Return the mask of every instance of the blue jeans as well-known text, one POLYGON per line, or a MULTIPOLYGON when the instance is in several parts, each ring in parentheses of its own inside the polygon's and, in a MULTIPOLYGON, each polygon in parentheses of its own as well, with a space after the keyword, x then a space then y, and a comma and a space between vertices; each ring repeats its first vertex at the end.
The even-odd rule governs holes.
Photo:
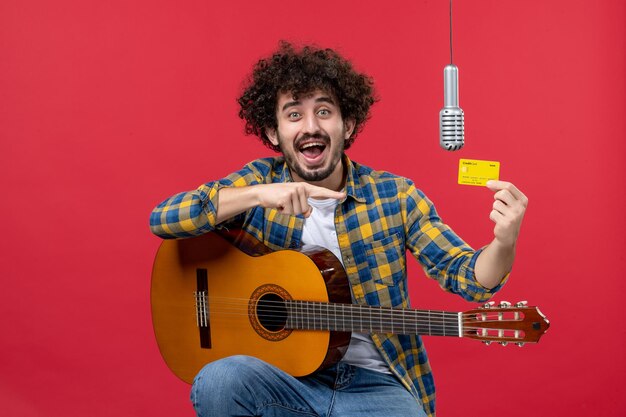
POLYGON ((394 376, 341 363, 330 368, 303 378, 295 378, 273 366, 255 358, 246 356, 232 356, 206 365, 195 378, 191 393, 191 399, 198 417, 256 416, 271 417, 300 417, 305 416, 328 417, 427 417, 420 405, 410 393, 394 376))

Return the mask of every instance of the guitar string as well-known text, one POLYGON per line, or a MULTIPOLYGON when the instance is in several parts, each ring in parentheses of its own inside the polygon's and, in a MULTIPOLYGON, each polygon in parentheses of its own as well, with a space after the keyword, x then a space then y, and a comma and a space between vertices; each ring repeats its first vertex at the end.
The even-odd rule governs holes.
MULTIPOLYGON (((301 300, 283 299, 275 301, 276 300, 261 300, 257 299, 256 301, 260 301, 264 304, 280 304, 298 302, 307 303, 319 305, 319 304, 333 306, 377 308, 389 309, 392 308, 398 312, 403 311, 421 313, 429 313, 458 315, 459 312, 439 310, 428 310, 407 308, 380 306, 374 306, 358 304, 339 303, 335 303, 323 301, 309 300, 301 300)), ((484 314, 513 313, 522 309, 515 307, 504 308, 493 307, 473 310, 470 313, 466 312, 461 313, 467 315, 484 314)), ((248 305, 252 300, 250 298, 209 296, 208 300, 225 300, 233 303, 248 305)))
MULTIPOLYGON (((386 327, 374 325, 345 327, 346 326, 331 326, 330 323, 318 322, 312 324, 308 321, 306 326, 302 324, 294 326, 287 326, 284 320, 272 323, 272 322, 263 321, 265 326, 274 324, 279 327, 276 331, 281 331, 285 329, 329 331, 341 331, 363 333, 367 334, 376 333, 387 334, 385 333, 404 334, 435 335, 445 335, 458 337, 458 327, 450 325, 442 326, 438 324, 430 323, 431 328, 427 331, 426 329, 419 329, 419 323, 404 323, 404 329, 402 323, 398 324, 395 331, 390 331, 388 323, 386 327)), ((475 326, 463 326, 464 336, 470 336, 477 335, 481 337, 495 338, 499 338, 500 340, 523 341, 526 336, 524 330, 514 329, 503 329, 475 326), (501 335, 494 335, 501 330, 505 333, 501 335), (520 332, 516 335, 512 335, 516 331, 520 332), (485 330, 487 334, 480 334, 485 330)), ((232 315, 220 315, 214 322, 234 317, 232 315)), ((245 316, 245 314, 239 314, 235 317, 245 316)))
MULTIPOLYGON (((458 326, 458 315, 432 315, 429 317, 420 317, 409 312, 399 313, 398 312, 392 313, 387 310, 374 310, 370 316, 369 309, 350 308, 339 311, 311 311, 311 308, 303 309, 293 309, 288 312, 278 312, 273 308, 256 308, 253 314, 250 314, 247 307, 243 306, 221 306, 210 308, 209 312, 235 315, 264 316, 264 319, 271 323, 275 317, 277 322, 289 314, 296 320, 325 320, 330 321, 338 319, 359 321, 364 320, 383 320, 387 323, 392 323, 401 327, 403 322, 430 323, 450 322, 450 326, 458 326)), ((522 321, 503 318, 498 316, 488 317, 479 320, 466 316, 462 316, 462 323, 469 325, 478 323, 501 322, 517 322, 522 321)))
MULTIPOLYGON (((409 317, 408 319, 397 321, 387 321, 385 316, 375 318, 382 321, 374 321, 370 323, 381 323, 381 326, 375 324, 369 325, 369 322, 361 323, 359 317, 354 317, 351 326, 345 326, 346 321, 343 321, 343 326, 339 325, 334 316, 323 315, 311 316, 307 317, 297 317, 292 321, 296 324, 295 328, 325 327, 348 328, 355 330, 361 327, 365 330, 368 328, 390 327, 392 323, 394 328, 398 330, 404 327, 415 327, 428 325, 435 330, 452 329, 451 333, 458 333, 458 323, 452 319, 445 322, 437 320, 425 321, 409 317), (358 326, 356 322, 366 325, 358 326), (330 326, 334 322, 335 326, 330 326), (308 326, 304 326, 305 322, 308 326)), ((475 322, 463 325, 463 330, 480 330, 495 331, 499 330, 510 331, 518 330, 523 331, 522 329, 501 329, 485 327, 485 324, 494 323, 507 324, 508 321, 494 320, 485 322, 475 322)), ((211 310, 215 313, 220 313, 217 318, 223 317, 236 318, 247 316, 249 318, 258 317, 258 315, 236 310, 217 310, 211 310)), ((263 323, 267 325, 281 325, 286 324, 286 320, 282 315, 281 318, 273 320, 267 317, 263 318, 263 323)), ((272 309, 269 313, 275 313, 272 309)))
MULTIPOLYGON (((294 326, 289 326, 285 320, 263 320, 263 324, 268 325, 284 325, 284 327, 290 327, 306 329, 313 327, 322 327, 330 329, 368 329, 370 328, 381 329, 390 327, 390 323, 384 322, 379 325, 377 322, 372 322, 362 323, 363 325, 358 325, 361 323, 355 323, 351 326, 344 326, 343 323, 334 323, 334 319, 329 321, 321 320, 317 320, 313 323, 309 320, 300 318, 293 321, 294 326)), ((398 331, 404 328, 409 328, 418 327, 421 323, 425 328, 427 323, 422 323, 411 321, 407 321, 403 322, 396 322, 394 326, 398 331)), ((457 329, 458 333, 458 327, 448 324, 430 323, 435 330, 446 328, 447 329, 457 329)), ((240 318, 246 315, 234 314, 224 314, 218 317, 240 318)), ((469 329, 471 327, 464 327, 465 329, 469 329)), ((255 317, 251 315, 250 317, 255 317)))
MULTIPOLYGON (((427 325, 421 326, 415 323, 405 323, 404 328, 401 323, 391 331, 388 325, 384 326, 374 325, 356 326, 343 326, 339 325, 335 326, 328 323, 320 322, 316 322, 315 324, 298 322, 297 325, 290 326, 283 321, 273 323, 263 322, 263 326, 270 326, 274 325, 278 328, 275 331, 287 329, 304 330, 346 331, 362 333, 384 333, 432 335, 440 333, 444 333, 451 336, 458 336, 458 327, 449 325, 443 326, 433 324, 430 329, 426 330, 427 325)), ((463 331, 484 331, 495 333, 503 330, 505 337, 515 337, 507 334, 515 331, 518 329, 498 329, 476 326, 464 326, 463 331)), ((234 316, 223 315, 210 321, 215 322, 225 320, 234 316)), ((524 337, 523 330, 519 330, 519 334, 516 338, 524 337)))
MULTIPOLYGON (((381 322, 397 325, 402 328, 402 323, 414 323, 418 324, 431 323, 434 325, 444 325, 453 327, 458 325, 458 321, 450 318, 444 321, 440 318, 434 318, 430 320, 426 320, 408 316, 403 318, 380 316, 370 318, 369 316, 365 317, 356 315, 350 316, 346 315, 342 316, 331 314, 320 314, 307 312, 303 315, 298 312, 293 312, 293 321, 300 321, 304 320, 313 321, 335 321, 337 318, 355 321, 360 323, 362 319, 366 322, 381 322)), ((272 323, 279 323, 287 320, 287 314, 282 314, 271 316, 276 311, 272 310, 267 310, 264 316, 257 313, 250 314, 248 312, 236 310, 223 310, 211 309, 210 313, 219 313, 224 315, 235 316, 262 317, 265 322, 272 323)), ((503 320, 496 319, 487 321, 468 321, 464 327, 473 325, 479 327, 486 324, 501 323, 517 323, 520 321, 503 320)))
MULTIPOLYGON (((294 324, 301 324, 297 327, 304 327, 305 322, 308 326, 335 325, 331 327, 347 328, 390 327, 400 330, 404 327, 425 326, 430 325, 437 328, 443 328, 458 329, 458 322, 445 322, 437 320, 426 321, 408 317, 403 320, 395 319, 388 320, 387 317, 377 317, 373 320, 356 316, 350 317, 339 318, 333 315, 302 315, 295 313, 289 320, 285 315, 269 316, 275 311, 269 311, 261 320, 264 324, 271 325, 285 324, 288 321, 294 324)), ((218 313, 222 316, 237 317, 242 317, 246 316, 249 318, 259 317, 259 314, 250 314, 245 312, 235 311, 212 311, 212 313, 218 313)))
MULTIPOLYGON (((303 308, 293 307, 290 313, 301 320, 303 314, 307 316, 303 319, 320 320, 331 320, 337 317, 342 317, 345 319, 361 320, 364 318, 369 319, 370 311, 367 307, 361 308, 357 305, 345 305, 338 309, 325 308, 315 312, 316 306, 310 306, 303 308)), ((411 311, 394 311, 392 314, 391 310, 382 308, 371 310, 371 318, 378 320, 384 320, 389 323, 399 323, 399 327, 404 322, 412 321, 436 323, 445 320, 450 321, 453 326, 457 325, 458 321, 458 313, 453 313, 443 314, 439 312, 431 314, 427 318, 421 317, 411 311)), ((502 317, 498 314, 486 315, 478 319, 473 315, 467 315, 462 312, 462 322, 467 325, 472 324, 494 322, 518 322, 523 321, 520 319, 513 319, 502 317)), ((214 307, 210 311, 248 315, 248 307, 241 305, 221 305, 219 309, 214 306, 218 303, 212 303, 214 307)), ((275 308, 270 307, 266 308, 255 308, 256 315, 263 315, 270 316, 275 314, 279 317, 285 316, 287 312, 277 312, 275 308)))
MULTIPOLYGON (((329 305, 367 307, 374 307, 391 308, 393 307, 379 306, 372 306, 359 304, 339 303, 335 303, 323 301, 311 300, 298 300, 288 299, 274 300, 256 299, 253 301, 261 301, 268 304, 282 304, 286 302, 320 303, 329 305)), ((488 313, 511 312, 518 311, 524 309, 529 309, 533 308, 528 306, 522 307, 518 307, 510 306, 506 308, 501 308, 497 306, 494 306, 490 308, 481 308, 470 310, 472 313, 465 312, 462 314, 488 313)), ((223 297, 211 295, 207 297, 211 300, 221 300, 232 301, 240 303, 242 302, 246 304, 253 300, 249 298, 241 297, 223 297)), ((404 308, 405 311, 428 312, 447 313, 456 315, 459 312, 440 310, 424 310, 420 309, 404 308)), ((401 311, 399 307, 397 311, 401 311)))
MULTIPOLYGON (((399 317, 392 317, 392 314, 377 314, 376 321, 372 323, 363 323, 362 316, 342 316, 342 327, 338 324, 337 315, 329 312, 294 311, 294 324, 302 323, 299 327, 304 327, 304 321, 310 327, 330 327, 331 322, 335 322, 335 327, 343 329, 347 327, 353 329, 361 327, 365 330, 382 327, 394 329, 398 332, 402 329, 427 325, 435 330, 448 331, 452 334, 458 333, 457 313, 448 313, 447 322, 442 321, 446 316, 432 317, 428 320, 420 319, 414 315, 399 317), (345 326, 347 319, 351 320, 351 326, 345 326), (297 313, 305 313, 305 318, 297 313), (381 327, 373 324, 381 322, 381 327), (360 326, 357 326, 355 322, 359 322, 360 326)), ((503 320, 498 316, 493 320, 483 320, 477 321, 473 319, 463 325, 463 330, 478 330, 497 331, 501 329, 486 329, 483 324, 491 322, 505 323, 509 320, 503 320)), ((275 319, 271 315, 276 313, 275 309, 256 309, 255 312, 267 313, 262 322, 268 325, 286 323, 285 314, 281 313, 280 317, 275 319)), ((211 312, 227 314, 231 316, 255 316, 255 314, 249 314, 248 309, 239 309, 221 310, 213 308, 211 312)), ((345 307, 358 312, 360 306, 346 304, 345 307)), ((389 310, 380 309, 379 313, 389 313, 389 310)), ((506 331, 514 331, 519 329, 502 329, 506 331)), ((437 312, 438 316, 443 312, 437 312)))
MULTIPOLYGON (((421 316, 426 315, 430 318, 437 318, 437 316, 448 316, 449 319, 458 320, 458 312, 454 312, 435 310, 425 310, 405 308, 396 308, 381 306, 373 306, 356 304, 330 303, 317 301, 301 300, 284 300, 278 301, 262 300, 260 304, 264 307, 257 307, 254 311, 274 311, 269 305, 284 306, 285 302, 290 303, 307 303, 304 307, 308 310, 318 307, 323 307, 330 314, 337 315, 337 311, 330 312, 331 309, 353 310, 348 312, 356 312, 361 309, 366 310, 371 310, 377 314, 382 313, 390 316, 395 315, 402 315, 421 316), (264 310, 265 306, 270 309, 264 310)), ((504 314, 512 315, 516 312, 512 310, 506 310, 500 311, 496 308, 492 309, 485 309, 470 313, 465 312, 461 313, 463 318, 469 322, 494 320, 501 321, 505 320, 510 321, 521 321, 521 318, 513 319, 505 319, 499 315, 504 314), (482 316, 480 320, 475 317, 482 316)), ((208 305, 215 305, 217 300, 226 300, 226 302, 221 301, 222 306, 228 305, 236 307, 243 307, 248 308, 250 303, 250 299, 229 297, 218 297, 210 296, 208 305)))

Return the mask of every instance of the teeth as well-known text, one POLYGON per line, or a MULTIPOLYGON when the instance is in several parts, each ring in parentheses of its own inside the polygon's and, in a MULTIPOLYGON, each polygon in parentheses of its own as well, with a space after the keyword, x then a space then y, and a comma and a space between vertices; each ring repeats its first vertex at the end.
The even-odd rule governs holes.
POLYGON ((321 146, 319 147, 326 146, 323 143, 313 142, 311 143, 309 143, 304 145, 299 149, 305 149, 316 146, 321 146))

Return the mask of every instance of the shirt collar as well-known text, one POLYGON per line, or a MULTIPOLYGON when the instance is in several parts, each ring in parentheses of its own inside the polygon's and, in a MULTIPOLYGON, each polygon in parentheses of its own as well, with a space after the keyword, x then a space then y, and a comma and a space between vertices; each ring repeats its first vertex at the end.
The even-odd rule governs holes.
POLYGON ((290 172, 289 168, 285 159, 281 155, 282 163, 282 171, 280 177, 280 182, 287 183, 289 182, 293 182, 293 179, 290 173, 290 172))
POLYGON ((366 202, 363 192, 361 184, 358 180, 358 174, 356 168, 353 163, 344 152, 343 158, 344 166, 346 169, 347 174, 346 177, 345 189, 348 197, 352 197, 356 201, 362 203, 366 202))

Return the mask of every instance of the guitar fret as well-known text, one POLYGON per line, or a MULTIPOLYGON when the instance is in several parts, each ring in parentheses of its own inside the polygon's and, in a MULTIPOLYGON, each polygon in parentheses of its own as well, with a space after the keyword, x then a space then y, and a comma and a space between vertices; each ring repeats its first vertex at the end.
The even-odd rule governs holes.
POLYGON ((314 330, 323 330, 323 313, 322 308, 319 302, 315 302, 313 306, 313 322, 314 330))
POLYGON ((307 320, 306 324, 306 328, 309 329, 311 328, 310 317, 311 319, 311 313, 310 309, 311 305, 307 303, 306 306, 306 320, 307 320))
POLYGON ((429 315, 431 318, 430 328, 431 330, 430 335, 442 335, 443 329, 438 319, 437 313, 436 311, 434 312, 429 310, 429 315))
POLYGON ((351 331, 363 333, 391 333, 442 336, 462 336, 460 332, 462 323, 459 313, 453 312, 405 309, 355 304, 330 303, 313 301, 290 300, 286 305, 288 310, 287 327, 301 329, 340 331, 344 332, 351 331))
POLYGON ((346 328, 345 321, 345 310, 344 305, 339 305, 338 307, 340 318, 341 316, 341 323, 342 324, 338 325, 338 331, 345 331, 345 326, 346 328))
POLYGON ((295 324, 294 328, 300 329, 303 328, 303 321, 302 323, 303 318, 303 314, 301 311, 302 307, 301 305, 301 301, 295 301, 295 324))
POLYGON ((298 301, 296 305, 296 314, 297 312, 296 319, 296 327, 299 328, 303 328, 304 326, 304 316, 303 303, 302 301, 298 301))
POLYGON ((415 321, 415 328, 414 332, 417 334, 427 335, 431 335, 431 324, 430 311, 426 311, 427 317, 426 323, 418 321, 418 315, 421 313, 417 310, 412 312, 413 318, 415 321))
POLYGON ((372 325, 373 329, 372 332, 377 333, 376 328, 376 321, 378 320, 377 316, 376 312, 377 314, 380 310, 377 308, 379 307, 372 307, 372 311, 374 311, 375 312, 374 317, 372 320, 372 325))
POLYGON ((296 313, 297 311, 296 320, 296 327, 301 329, 304 325, 303 320, 304 320, 304 316, 303 305, 302 301, 298 301, 296 305, 296 313))
POLYGON ((362 305, 359 305, 359 316, 360 324, 359 328, 361 332, 364 332, 363 323, 363 309, 362 305))
POLYGON ((318 304, 319 303, 314 303, 313 306, 313 323, 314 327, 313 330, 317 330, 318 318, 316 306, 317 308, 318 304))
POLYGON ((324 325, 321 327, 324 329, 329 329, 331 328, 330 317, 330 305, 326 304, 323 309, 325 310, 323 317, 324 321, 323 322, 324 325))
MULTIPOLYGON (((350 311, 351 315, 350 313, 350 328, 353 329, 354 329, 354 321, 352 315, 352 311, 350 311)), ((352 310, 351 308, 350 310, 352 310)))
POLYGON ((313 330, 320 330, 322 329, 320 325, 320 314, 322 311, 319 303, 315 303, 314 305, 313 312, 313 330))
POLYGON ((347 313, 346 313, 344 304, 338 304, 334 310, 334 314, 336 314, 335 322, 335 326, 333 330, 337 331, 341 331, 343 332, 348 327, 345 323, 345 317, 347 313))
POLYGON ((316 304, 316 310, 315 323, 317 327, 316 330, 322 330, 322 323, 323 317, 322 312, 321 305, 318 301, 316 304))
POLYGON ((446 327, 443 322, 443 313, 442 311, 441 318, 441 327, 443 330, 443 334, 445 337, 446 333, 446 327))
POLYGON ((405 312, 403 312, 403 318, 402 322, 403 330, 403 334, 406 334, 406 319, 405 315, 406 316, 405 312))

